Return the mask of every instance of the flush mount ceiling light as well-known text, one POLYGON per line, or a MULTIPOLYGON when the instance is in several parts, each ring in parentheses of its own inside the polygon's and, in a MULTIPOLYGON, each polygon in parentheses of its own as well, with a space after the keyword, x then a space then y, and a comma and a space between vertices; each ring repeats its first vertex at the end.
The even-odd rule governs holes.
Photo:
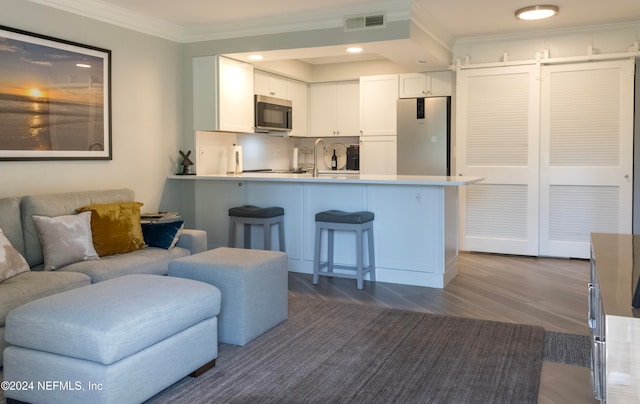
POLYGON ((351 48, 347 48, 347 52, 352 53, 359 53, 363 51, 363 49, 359 47, 349 47, 351 48))
POLYGON ((557 15, 559 12, 559 7, 551 5, 538 5, 534 6, 531 6, 519 9, 515 13, 516 19, 525 20, 535 20, 548 18, 557 15))
POLYGON ((251 60, 257 60, 255 61, 263 60, 263 56, 262 55, 252 54, 254 55, 250 55, 249 58, 251 60))

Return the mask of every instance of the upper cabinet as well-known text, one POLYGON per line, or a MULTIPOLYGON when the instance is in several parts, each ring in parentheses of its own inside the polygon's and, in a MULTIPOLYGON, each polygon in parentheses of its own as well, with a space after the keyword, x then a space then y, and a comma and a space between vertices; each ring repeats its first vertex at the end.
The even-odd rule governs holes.
POLYGON ((288 95, 288 81, 286 78, 261 71, 255 70, 254 78, 255 94, 274 97, 284 99, 290 99, 288 95))
POLYGON ((254 71, 252 65, 220 56, 207 56, 193 58, 193 90, 194 130, 212 130, 249 133, 254 131, 254 71))
POLYGON ((398 97, 398 75, 383 75, 379 76, 365 76, 360 78, 360 124, 362 136, 397 135, 397 130, 396 126, 397 120, 396 104, 398 97))
POLYGON ((292 136, 307 136, 308 132, 308 103, 307 99, 308 93, 307 84, 303 82, 295 80, 288 80, 287 97, 292 102, 293 114, 292 129, 289 135, 292 136))
POLYGON ((360 106, 359 83, 356 81, 348 81, 346 82, 335 82, 311 84, 309 87, 309 103, 310 107, 309 128, 309 135, 321 137, 324 136, 358 136, 360 129, 360 106))
POLYGON ((308 94, 307 84, 301 81, 296 80, 258 70, 254 71, 254 88, 255 94, 290 100, 292 103, 292 110, 293 114, 292 121, 292 129, 289 136, 307 136, 308 130, 307 106, 308 104, 307 98, 308 94))
POLYGON ((412 98, 438 96, 452 96, 452 79, 453 73, 449 71, 442 71, 440 72, 401 74, 399 77, 399 98, 412 98))

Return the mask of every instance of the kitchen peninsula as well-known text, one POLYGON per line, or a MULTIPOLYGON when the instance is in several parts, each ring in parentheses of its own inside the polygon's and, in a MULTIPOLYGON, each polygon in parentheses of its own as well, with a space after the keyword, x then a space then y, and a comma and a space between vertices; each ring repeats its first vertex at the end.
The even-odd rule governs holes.
MULTIPOLYGON (((228 242, 228 208, 245 204, 260 206, 282 206, 285 210, 285 241, 290 271, 312 274, 315 222, 315 212, 332 209, 351 211, 369 210, 375 213, 374 227, 377 281, 440 288, 444 288, 457 274, 458 236, 458 187, 482 181, 480 177, 461 177, 393 175, 363 175, 338 172, 334 174, 321 174, 317 177, 307 174, 279 173, 252 173, 211 175, 169 176, 171 181, 194 181, 195 227, 207 231, 209 248, 226 246, 228 242)), ((352 264, 355 259, 353 234, 336 232, 335 263, 352 264)), ((262 243, 260 232, 256 231, 252 236, 255 243, 262 243)))

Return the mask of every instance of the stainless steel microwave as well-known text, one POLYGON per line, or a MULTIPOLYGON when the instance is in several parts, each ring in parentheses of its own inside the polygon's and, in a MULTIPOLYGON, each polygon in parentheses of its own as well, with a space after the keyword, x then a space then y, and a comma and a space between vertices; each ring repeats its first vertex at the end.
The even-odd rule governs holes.
POLYGON ((255 95, 255 128, 256 132, 280 131, 292 131, 292 101, 273 97, 259 95, 255 95))

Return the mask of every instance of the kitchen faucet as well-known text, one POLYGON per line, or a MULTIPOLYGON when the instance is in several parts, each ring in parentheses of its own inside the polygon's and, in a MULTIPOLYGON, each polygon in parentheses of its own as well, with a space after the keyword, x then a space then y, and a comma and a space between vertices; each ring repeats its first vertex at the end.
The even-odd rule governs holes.
POLYGON ((314 147, 314 158, 313 163, 314 161, 313 172, 313 177, 317 177, 319 172, 318 168, 317 153, 318 143, 322 142, 324 150, 325 146, 324 142, 322 138, 318 138, 315 142, 314 147))

